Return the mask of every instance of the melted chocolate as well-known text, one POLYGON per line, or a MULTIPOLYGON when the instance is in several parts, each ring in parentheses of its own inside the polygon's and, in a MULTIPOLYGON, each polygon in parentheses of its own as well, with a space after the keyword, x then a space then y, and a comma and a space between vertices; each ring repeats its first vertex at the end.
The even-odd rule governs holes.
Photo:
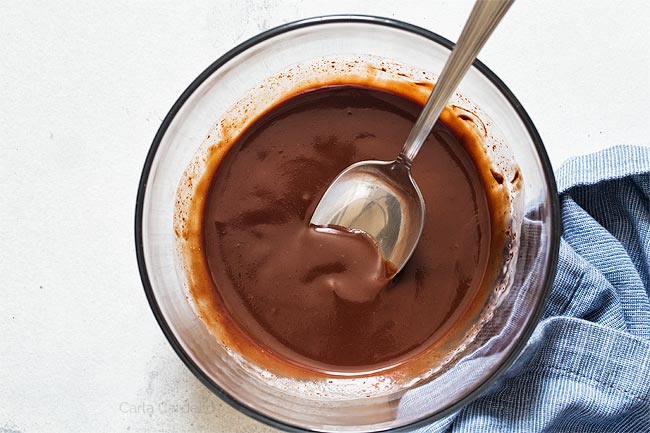
POLYGON ((370 369, 397 363, 425 349, 461 316, 481 286, 490 253, 490 212, 483 183, 463 144, 444 124, 438 122, 414 163, 413 173, 427 204, 425 231, 412 258, 392 282, 388 279, 390 272, 371 240, 361 235, 320 233, 309 226, 310 215, 334 176, 352 163, 368 159, 391 160, 397 155, 422 107, 401 96, 372 88, 349 86, 331 86, 299 94, 272 108, 241 135, 213 173, 203 212, 203 249, 216 295, 230 321, 263 350, 278 358, 314 370, 370 369))

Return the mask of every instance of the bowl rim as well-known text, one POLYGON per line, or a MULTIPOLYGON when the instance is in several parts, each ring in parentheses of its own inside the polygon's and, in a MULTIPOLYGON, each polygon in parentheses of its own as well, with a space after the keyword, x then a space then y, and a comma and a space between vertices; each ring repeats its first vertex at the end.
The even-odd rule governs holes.
MULTIPOLYGON (((163 333, 174 350, 187 367, 204 385, 225 402, 240 412, 264 424, 289 432, 318 432, 277 420, 262 413, 231 396, 202 371, 183 348, 168 325, 156 300, 148 273, 144 254, 143 233, 144 202, 149 177, 158 148, 169 126, 181 108, 199 86, 216 71, 238 55, 264 41, 289 32, 308 27, 340 23, 357 23, 383 26, 408 32, 428 39, 451 50, 455 44, 434 32, 412 24, 394 19, 370 15, 345 14, 341 15, 325 15, 302 19, 284 24, 265 31, 241 43, 218 58, 194 79, 175 102, 162 122, 148 151, 139 182, 135 210, 135 242, 137 262, 141 279, 148 303, 163 333)), ((464 397, 440 411, 400 427, 385 429, 378 432, 392 431, 396 432, 409 431, 441 419, 458 410, 477 398, 515 361, 524 348, 543 312, 556 274, 561 231, 560 206, 554 173, 549 158, 536 128, 522 105, 505 84, 484 64, 476 58, 472 65, 499 90, 520 118, 532 140, 541 164, 551 202, 550 250, 546 277, 542 287, 540 299, 519 339, 500 365, 481 383, 464 397)))

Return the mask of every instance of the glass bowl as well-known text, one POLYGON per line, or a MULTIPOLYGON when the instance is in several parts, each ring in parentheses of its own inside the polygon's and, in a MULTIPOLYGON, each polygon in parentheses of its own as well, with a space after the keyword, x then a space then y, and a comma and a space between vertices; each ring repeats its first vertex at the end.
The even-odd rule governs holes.
MULTIPOLYGON (((536 324, 553 281, 559 246, 560 225, 558 197, 551 166, 536 128, 516 98, 498 78, 479 61, 475 61, 452 100, 455 108, 467 112, 467 119, 483 129, 488 154, 504 175, 512 196, 511 222, 512 236, 504 250, 504 265, 489 297, 471 329, 445 360, 432 365, 429 374, 393 382, 382 376, 323 379, 283 377, 251 362, 221 344, 198 316, 187 288, 187 281, 175 234, 179 188, 191 165, 200 174, 202 153, 219 132, 214 125, 246 107, 259 112, 293 86, 309 84, 310 76, 326 73, 320 66, 329 64, 370 66, 373 74, 391 73, 407 83, 419 80, 434 82, 454 44, 430 31, 391 19, 363 16, 330 16, 302 20, 264 32, 229 51, 200 74, 174 104, 155 137, 145 163, 137 197, 135 221, 136 250, 141 277, 150 306, 167 339, 184 363, 209 389, 237 409, 269 425, 291 431, 381 431, 412 428, 443 417, 479 396, 517 357, 536 324), (254 92, 260 88, 278 88, 274 94, 254 92), (272 76, 275 84, 267 87, 272 76)), ((346 74, 341 68, 335 74, 346 74)))

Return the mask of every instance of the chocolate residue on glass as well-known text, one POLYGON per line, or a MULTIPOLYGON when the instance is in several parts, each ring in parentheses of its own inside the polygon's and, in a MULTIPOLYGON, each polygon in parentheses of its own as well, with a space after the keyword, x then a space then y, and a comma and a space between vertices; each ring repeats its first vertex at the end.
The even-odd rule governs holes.
POLYGON ((470 326, 464 318, 472 317, 483 305, 502 261, 507 213, 507 193, 480 146, 480 134, 463 118, 446 109, 413 165, 413 172, 427 204, 427 218, 423 235, 411 260, 394 280, 372 241, 364 236, 321 233, 308 226, 311 214, 331 180, 344 168, 357 161, 369 159, 391 160, 399 151, 424 102, 409 95, 367 87, 337 85, 317 88, 288 98, 268 110, 236 138, 226 153, 210 163, 192 202, 193 228, 182 234, 187 243, 189 288, 202 318, 208 325, 218 324, 222 341, 261 365, 296 376, 338 372, 375 371, 421 361, 450 334, 463 333, 470 326))

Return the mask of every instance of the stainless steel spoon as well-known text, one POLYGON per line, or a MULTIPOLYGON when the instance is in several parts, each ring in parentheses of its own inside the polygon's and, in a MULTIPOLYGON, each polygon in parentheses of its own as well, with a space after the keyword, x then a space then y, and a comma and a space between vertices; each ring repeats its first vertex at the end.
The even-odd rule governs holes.
POLYGON ((396 160, 392 161, 364 161, 351 165, 337 176, 327 190, 315 210, 310 224, 323 227, 339 227, 352 231, 364 232, 372 237, 377 244, 384 259, 393 264, 396 273, 402 269, 414 251, 422 232, 425 218, 425 202, 411 172, 411 164, 434 125, 443 109, 479 52, 514 0, 477 0, 454 49, 443 69, 435 86, 396 160))

